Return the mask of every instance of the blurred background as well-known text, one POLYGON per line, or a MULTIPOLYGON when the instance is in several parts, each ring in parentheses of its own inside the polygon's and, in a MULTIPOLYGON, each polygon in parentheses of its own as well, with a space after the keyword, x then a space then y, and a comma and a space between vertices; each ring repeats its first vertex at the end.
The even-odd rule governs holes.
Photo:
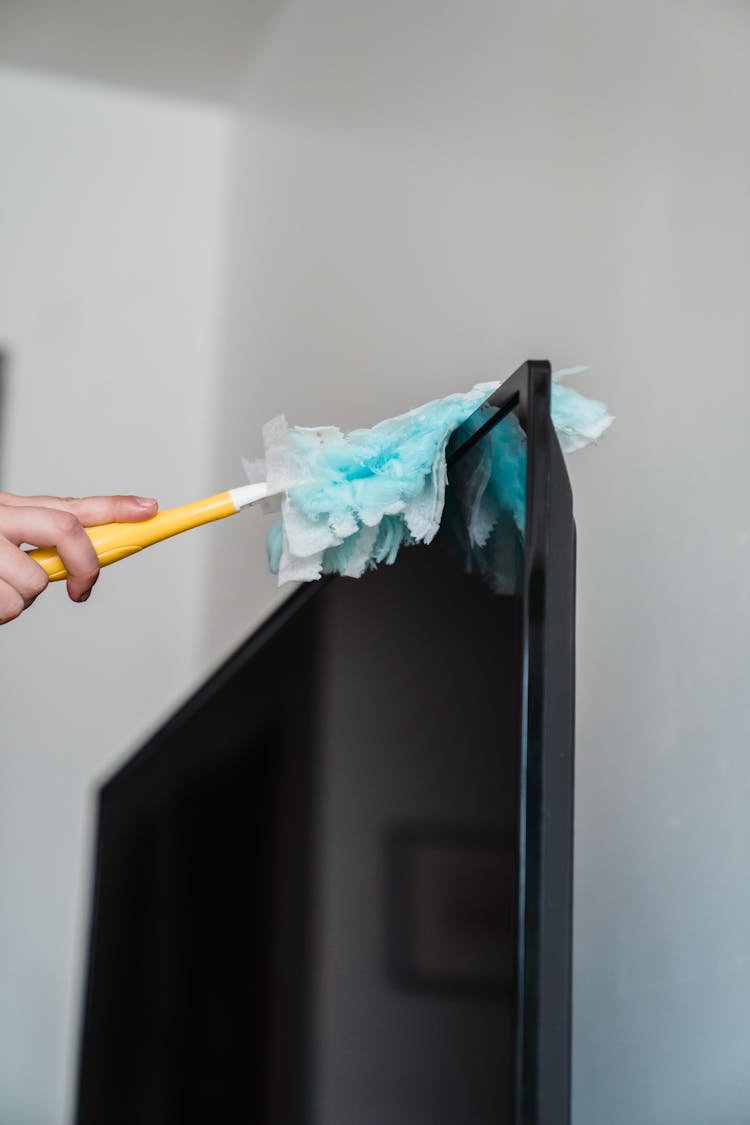
MULTIPOLYGON (((527 357, 549 358, 554 367, 590 364, 578 387, 608 402, 618 422, 603 444, 569 460, 579 532, 573 1111, 575 1125, 741 1125, 750 1109, 749 705, 750 548, 747 355, 750 342, 750 9, 742 0, 500 1, 362 0, 0 0, 0 346, 3 356, 0 487, 22 493, 143 492, 168 507, 242 482, 240 456, 259 453, 261 423, 282 410, 297 424, 363 425, 479 381, 506 377, 527 357)), ((166 544, 103 576, 87 607, 72 606, 57 587, 0 634, 0 1122, 10 1125, 57 1125, 71 1117, 88 915, 94 790, 282 597, 265 568, 265 518, 252 512, 166 544)))

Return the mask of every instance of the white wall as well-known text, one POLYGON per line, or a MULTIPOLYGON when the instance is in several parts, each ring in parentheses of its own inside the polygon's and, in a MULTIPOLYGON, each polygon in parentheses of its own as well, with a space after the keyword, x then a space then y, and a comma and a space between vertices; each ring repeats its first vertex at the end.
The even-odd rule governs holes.
MULTIPOLYGON (((166 507, 219 489, 208 468, 214 374, 218 363, 224 203, 229 120, 216 110, 6 70, 0 72, 0 341, 9 361, 0 471, 3 487, 20 492, 50 491, 72 495, 125 490, 157 496, 166 507)), ((104 573, 87 606, 68 604, 63 587, 50 589, 25 616, 0 631, 0 903, 0 1120, 18 1125, 56 1125, 66 1119, 73 1087, 83 946, 88 918, 93 786, 168 711, 202 672, 198 626, 205 594, 204 532, 196 532, 104 573)))
MULTIPOLYGON (((370 4, 345 0, 297 1, 284 8, 250 73, 240 104, 245 123, 234 183, 226 384, 217 463, 223 477, 266 417, 282 409, 297 423, 363 424, 483 378, 506 375, 527 356, 549 356, 558 367, 587 361, 593 370, 583 386, 608 401, 619 419, 607 441, 570 462, 580 531, 574 1083, 575 1125, 741 1124, 750 1103, 750 915, 746 891, 750 847, 747 678, 750 671, 747 454, 750 136, 750 12, 739 2, 640 0, 630 4, 493 2, 370 4)), ((264 528, 254 519, 221 527, 211 541, 217 575, 210 612, 209 643, 217 649, 263 613, 275 594, 257 570, 264 528)))

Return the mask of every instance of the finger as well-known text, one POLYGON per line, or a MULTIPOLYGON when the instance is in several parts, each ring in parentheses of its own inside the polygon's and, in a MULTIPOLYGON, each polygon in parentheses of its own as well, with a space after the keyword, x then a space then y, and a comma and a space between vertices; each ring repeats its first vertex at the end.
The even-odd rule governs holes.
POLYGON ((93 545, 77 518, 70 512, 44 507, 11 507, 2 509, 2 529, 6 539, 17 544, 26 542, 38 547, 54 547, 62 560, 68 573, 67 592, 73 601, 82 601, 87 597, 99 574, 99 564, 93 545))
POLYGON ((63 501, 63 509, 72 513, 85 527, 112 522, 137 522, 154 516, 158 510, 158 504, 155 499, 124 495, 98 496, 63 501))
POLYGON ((27 608, 48 585, 49 580, 43 568, 16 545, 4 538, 0 538, 0 579, 14 588, 22 597, 27 608))
POLYGON ((0 493, 0 503, 13 507, 37 507, 68 512, 74 515, 83 526, 92 526, 112 522, 137 522, 151 517, 158 512, 157 500, 131 495, 99 496, 83 498, 65 498, 49 496, 39 496, 23 497, 0 493))
POLYGON ((25 607, 25 603, 23 598, 15 588, 0 578, 0 624, 4 624, 18 617, 25 607))

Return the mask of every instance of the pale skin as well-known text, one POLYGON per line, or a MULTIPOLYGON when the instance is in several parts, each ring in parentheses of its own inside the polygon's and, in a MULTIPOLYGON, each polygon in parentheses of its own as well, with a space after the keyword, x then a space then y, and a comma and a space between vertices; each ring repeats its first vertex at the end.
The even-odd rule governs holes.
POLYGON ((36 547, 54 547, 68 571, 67 590, 70 599, 79 603, 87 600, 99 575, 99 564, 92 545, 83 527, 112 522, 137 522, 156 515, 159 506, 155 500, 131 495, 99 496, 77 499, 48 496, 23 496, 0 492, 0 625, 13 620, 31 605, 48 584, 47 574, 23 549, 23 544, 32 544, 36 547))

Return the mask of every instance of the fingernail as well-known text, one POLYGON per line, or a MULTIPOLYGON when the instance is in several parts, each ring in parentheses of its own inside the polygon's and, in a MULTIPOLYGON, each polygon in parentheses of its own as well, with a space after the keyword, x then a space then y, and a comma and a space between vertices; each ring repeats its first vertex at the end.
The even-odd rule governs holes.
POLYGON ((135 502, 136 506, 145 509, 150 509, 157 506, 157 500, 141 497, 136 497, 135 502))
POLYGON ((78 599, 79 603, 83 603, 89 599, 91 592, 91 588, 82 594, 78 599))

